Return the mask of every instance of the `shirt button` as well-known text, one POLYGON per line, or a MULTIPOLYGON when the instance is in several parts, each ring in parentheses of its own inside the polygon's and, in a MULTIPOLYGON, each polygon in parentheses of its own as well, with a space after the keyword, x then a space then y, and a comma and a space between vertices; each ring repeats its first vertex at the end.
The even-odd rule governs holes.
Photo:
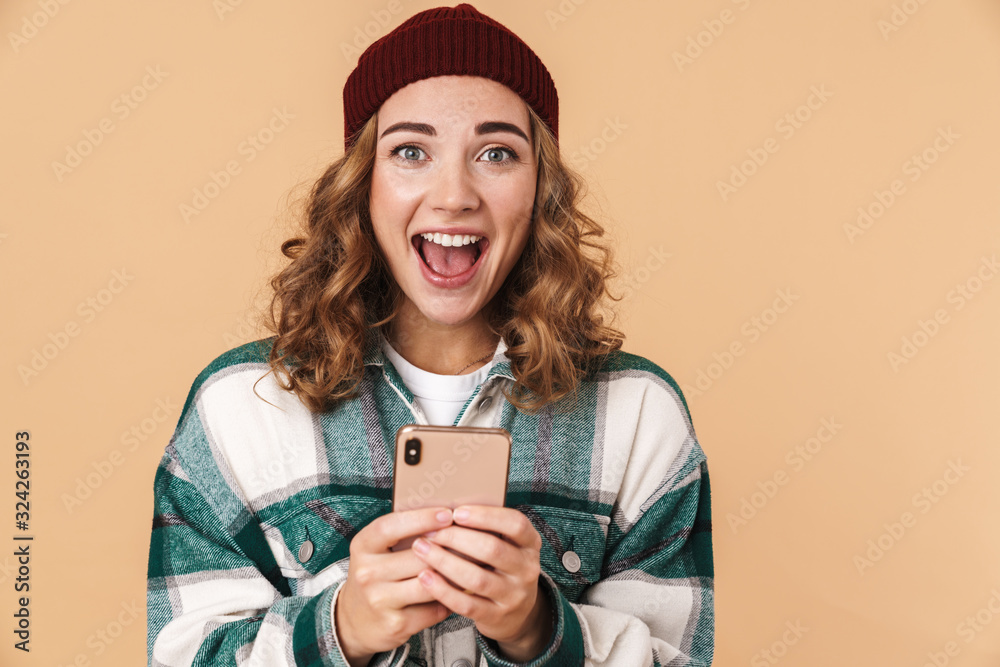
POLYGON ((581 560, 575 551, 567 550, 562 557, 562 563, 567 571, 571 573, 575 573, 579 571, 581 567, 581 560))
POLYGON ((303 542, 298 551, 298 555, 300 562, 305 563, 311 558, 314 552, 314 546, 310 539, 303 542))
POLYGON ((491 396, 485 396, 480 402, 478 408, 479 412, 483 412, 487 410, 491 405, 493 400, 491 396))
POLYGON ((471 662, 468 660, 463 658, 458 660, 457 660, 452 663, 451 667, 472 667, 471 662))

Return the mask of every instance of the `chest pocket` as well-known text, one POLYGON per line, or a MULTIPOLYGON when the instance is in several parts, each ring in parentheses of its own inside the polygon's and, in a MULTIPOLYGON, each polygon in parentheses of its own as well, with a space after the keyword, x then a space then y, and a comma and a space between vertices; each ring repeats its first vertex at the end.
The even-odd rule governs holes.
POLYGON ((300 579, 314 576, 328 566, 349 557, 349 543, 356 533, 377 517, 391 511, 390 501, 364 496, 338 495, 324 497, 306 502, 262 525, 267 539, 272 548, 283 577, 300 579))
POLYGON ((553 580, 570 602, 577 602, 583 589, 599 580, 604 556, 608 528, 610 521, 609 517, 563 508, 535 505, 523 505, 518 508, 529 518, 542 539, 540 566, 553 580))

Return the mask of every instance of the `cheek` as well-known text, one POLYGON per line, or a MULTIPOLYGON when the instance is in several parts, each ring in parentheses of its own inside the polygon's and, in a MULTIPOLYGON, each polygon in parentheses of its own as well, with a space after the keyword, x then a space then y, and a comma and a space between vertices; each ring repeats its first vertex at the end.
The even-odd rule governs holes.
POLYGON ((376 167, 373 171, 370 187, 369 196, 369 200, 370 209, 374 218, 376 213, 380 213, 386 209, 391 200, 391 195, 392 189, 387 185, 384 173, 376 167))
POLYGON ((510 221, 515 221, 519 224, 530 221, 536 195, 537 183, 537 170, 530 170, 508 175, 486 183, 482 191, 485 197, 489 199, 494 212, 501 214, 504 219, 510 221))
POLYGON ((533 230, 535 211, 534 203, 535 195, 535 186, 533 181, 528 189, 527 187, 522 196, 525 203, 516 214, 515 230, 514 231, 518 250, 514 259, 515 264, 523 253, 531 237, 533 230))
POLYGON ((369 194, 369 208, 372 221, 377 236, 382 245, 398 243, 397 239, 392 238, 393 232, 405 227, 411 215, 413 209, 412 200, 394 183, 392 178, 383 171, 377 168, 373 171, 369 194))
POLYGON ((388 224, 406 222, 419 201, 418 193, 412 184, 403 179, 394 177, 392 170, 380 169, 376 166, 373 172, 370 190, 370 209, 374 220, 377 216, 383 218, 388 224))
POLYGON ((530 188, 526 188, 519 192, 516 201, 521 202, 520 206, 511 211, 511 218, 513 221, 513 232, 517 237, 525 239, 529 236, 535 214, 535 189, 533 183, 530 188))
POLYGON ((537 196, 537 170, 532 170, 520 184, 516 201, 523 202, 523 207, 520 213, 521 219, 525 224, 530 224, 533 214, 536 196, 537 196))

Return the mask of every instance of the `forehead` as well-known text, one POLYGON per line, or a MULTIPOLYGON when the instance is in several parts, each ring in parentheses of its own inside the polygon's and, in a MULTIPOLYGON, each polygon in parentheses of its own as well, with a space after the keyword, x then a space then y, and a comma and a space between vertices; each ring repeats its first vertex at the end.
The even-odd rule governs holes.
POLYGON ((396 122, 403 121, 432 122, 439 121, 448 125, 469 124, 485 120, 500 120, 517 123, 527 132, 529 118, 525 102, 509 88, 495 81, 478 76, 448 75, 424 79, 411 83, 397 91, 384 102, 379 110, 379 131, 396 122))

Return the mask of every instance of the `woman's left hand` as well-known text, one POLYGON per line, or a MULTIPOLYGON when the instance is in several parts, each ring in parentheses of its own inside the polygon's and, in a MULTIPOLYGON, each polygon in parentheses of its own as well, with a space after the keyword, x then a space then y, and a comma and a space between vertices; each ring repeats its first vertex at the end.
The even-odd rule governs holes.
POLYGON ((540 654, 550 640, 553 630, 548 595, 540 589, 540 560, 541 537, 524 514, 512 508, 477 505, 467 505, 454 509, 453 524, 413 543, 414 553, 431 567, 419 575, 420 581, 440 603, 452 611, 473 620, 481 634, 497 641, 506 656, 514 661, 527 661, 540 654), (443 547, 462 553, 493 568, 487 569, 447 550, 443 547), (484 531, 501 534, 502 538, 484 531), (445 577, 460 588, 450 585, 445 577), (463 519, 462 510, 468 511, 463 519))

